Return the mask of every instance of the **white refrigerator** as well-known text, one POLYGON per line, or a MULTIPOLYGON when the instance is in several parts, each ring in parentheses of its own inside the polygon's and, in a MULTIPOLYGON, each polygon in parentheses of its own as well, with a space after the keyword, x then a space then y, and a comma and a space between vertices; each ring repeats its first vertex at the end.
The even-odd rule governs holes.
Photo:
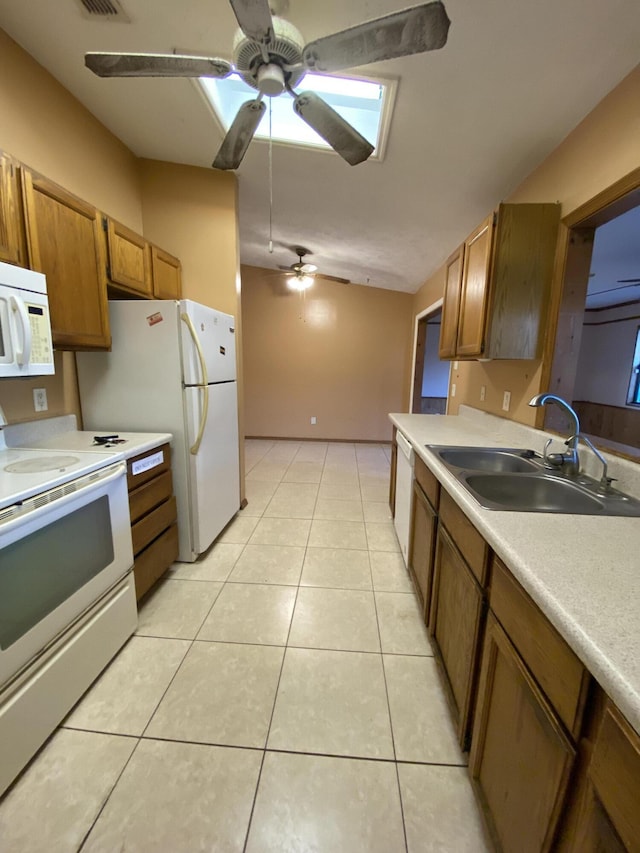
POLYGON ((85 429, 114 433, 120 431, 169 432, 173 434, 172 470, 178 515, 179 561, 192 562, 209 547, 240 507, 235 329, 233 317, 189 300, 118 301, 109 301, 112 352, 83 352, 76 355, 81 406, 85 429))

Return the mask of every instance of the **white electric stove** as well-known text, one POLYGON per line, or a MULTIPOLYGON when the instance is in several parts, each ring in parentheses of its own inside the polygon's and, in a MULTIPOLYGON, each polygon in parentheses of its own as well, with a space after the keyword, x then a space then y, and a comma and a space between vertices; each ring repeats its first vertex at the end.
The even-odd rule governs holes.
POLYGON ((133 632, 138 621, 132 571, 133 561, 126 469, 121 452, 111 448, 78 450, 6 446, 5 428, 0 428, 0 792, 4 791, 133 632))
POLYGON ((0 510, 13 504, 24 501, 35 495, 55 488, 60 485, 84 476, 115 462, 114 454, 107 450, 98 452, 72 451, 49 449, 4 448, 0 447, 0 510))

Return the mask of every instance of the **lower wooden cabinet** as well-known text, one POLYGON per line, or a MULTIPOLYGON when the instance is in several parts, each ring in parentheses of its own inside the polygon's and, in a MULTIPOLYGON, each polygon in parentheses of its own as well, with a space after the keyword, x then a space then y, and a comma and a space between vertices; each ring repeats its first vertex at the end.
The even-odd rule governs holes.
POLYGON ((413 487, 413 503, 411 527, 411 538, 408 561, 410 570, 414 578, 417 592, 420 599, 425 621, 428 622, 428 617, 432 595, 433 570, 438 519, 435 511, 417 480, 413 487))
POLYGON ((389 504, 392 517, 395 517, 395 502, 396 484, 397 462, 397 451, 396 436, 397 430, 394 426, 392 435, 390 469, 389 496, 389 504))
POLYGON ((172 485, 170 446, 166 444, 134 457, 127 462, 127 471, 134 560, 134 574, 137 600, 142 597, 176 559, 178 554, 177 511, 172 485))
POLYGON ((574 799, 573 808, 557 849, 563 853, 638 853, 640 846, 640 737, 630 726, 616 707, 607 699, 596 735, 587 748, 587 759, 584 770, 577 782, 579 793, 574 799))
POLYGON ((425 622, 428 622, 432 596, 433 577, 438 518, 437 514, 440 495, 440 486, 438 481, 421 459, 416 455, 414 465, 414 475, 412 513, 410 528, 410 539, 408 559, 408 567, 414 578, 415 586, 421 601, 425 622))
POLYGON ((539 853, 550 850, 566 792, 575 755, 575 750, 556 715, 531 676, 522 660, 493 615, 489 613, 485 637, 481 678, 470 759, 470 771, 501 850, 505 853, 539 853))
POLYGON ((484 592, 441 523, 438 531, 432 601, 429 624, 445 673, 457 725, 458 738, 463 750, 468 748, 473 714, 485 605, 484 592))

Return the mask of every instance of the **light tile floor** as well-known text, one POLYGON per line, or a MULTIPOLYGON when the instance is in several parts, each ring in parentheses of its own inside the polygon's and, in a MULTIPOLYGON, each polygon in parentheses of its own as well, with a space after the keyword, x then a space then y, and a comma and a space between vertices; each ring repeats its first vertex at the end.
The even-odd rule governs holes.
POLYGON ((381 445, 250 440, 246 444, 247 505, 197 564, 176 564, 142 604, 137 633, 79 703, 0 803, 0 849, 20 853, 212 851, 312 853, 479 852, 490 850, 447 709, 431 648, 399 550, 388 507, 389 449, 381 445))

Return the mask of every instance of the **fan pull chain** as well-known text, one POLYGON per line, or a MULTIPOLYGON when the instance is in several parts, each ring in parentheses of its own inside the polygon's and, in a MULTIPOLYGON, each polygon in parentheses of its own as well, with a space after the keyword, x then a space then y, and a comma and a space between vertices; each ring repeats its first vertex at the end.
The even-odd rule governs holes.
POLYGON ((272 225, 273 211, 273 175, 272 152, 272 99, 269 99, 269 240, 268 249, 269 253, 273 253, 272 225))

